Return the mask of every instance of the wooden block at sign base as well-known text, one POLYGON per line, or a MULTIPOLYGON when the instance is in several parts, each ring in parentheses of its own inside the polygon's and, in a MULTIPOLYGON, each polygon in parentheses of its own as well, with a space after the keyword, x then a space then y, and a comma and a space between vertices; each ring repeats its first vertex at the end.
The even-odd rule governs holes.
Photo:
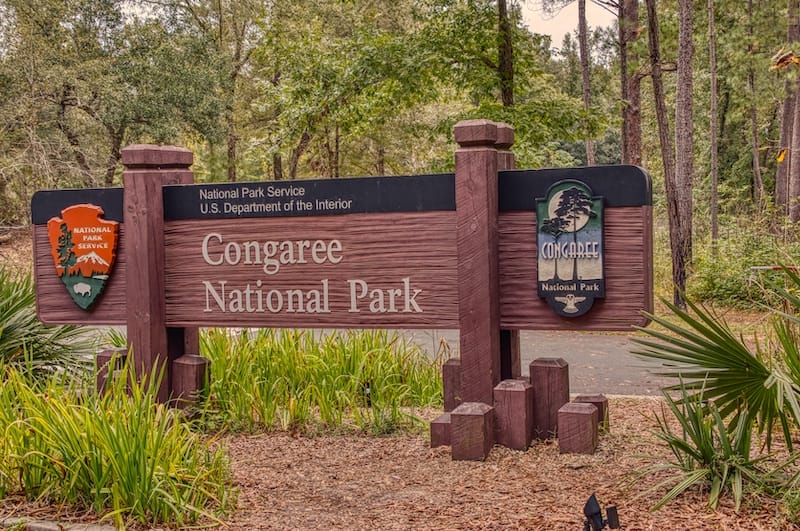
POLYGON ((570 453, 593 454, 597 446, 598 438, 598 411, 594 404, 570 402, 561 407, 558 412, 558 440, 561 453, 570 453))
POLYGON ((173 405, 179 408, 184 408, 197 403, 202 399, 202 392, 205 388, 208 375, 209 360, 201 356, 188 354, 175 359, 172 363, 172 368, 171 375, 172 379, 171 386, 173 405))
POLYGON ((96 355, 96 391, 101 394, 106 391, 109 372, 113 375, 115 371, 121 367, 128 353, 128 349, 108 349, 100 352, 96 355), (109 366, 113 358, 115 363, 113 368, 109 366))
POLYGON ((558 410, 569 401, 569 378, 568 363, 561 358, 537 358, 530 363, 530 382, 533 387, 534 418, 533 427, 533 437, 540 439, 547 439, 556 436, 558 424, 558 410))
POLYGON ((451 443, 451 415, 448 411, 431 421, 430 428, 430 441, 431 449, 440 446, 449 446, 451 443))
POLYGON ((451 448, 453 460, 485 460, 494 444, 494 408, 484 403, 476 402, 465 402, 456 407, 451 413, 451 448))
POLYGON ((526 450, 532 439, 533 417, 533 387, 527 382, 522 380, 508 379, 500 382, 494 389, 495 427, 495 437, 496 443, 516 450, 526 450))
POLYGON ((608 399, 602 394, 580 394, 575 397, 574 402, 583 403, 592 403, 598 410, 598 423, 601 431, 606 432, 609 430, 609 422, 608 399))
POLYGON ((443 388, 444 402, 444 408, 445 412, 449 412, 455 409, 463 401, 461 396, 461 362, 460 358, 451 358, 446 361, 442 367, 443 388))

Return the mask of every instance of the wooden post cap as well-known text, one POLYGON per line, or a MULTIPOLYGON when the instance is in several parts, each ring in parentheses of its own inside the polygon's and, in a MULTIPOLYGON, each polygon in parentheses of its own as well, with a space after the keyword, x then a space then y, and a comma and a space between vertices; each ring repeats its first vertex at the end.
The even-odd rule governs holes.
POLYGON ((466 120, 457 123, 454 128, 454 136, 455 140, 461 147, 474 146, 494 146, 497 140, 497 124, 491 121, 482 119, 480 120, 466 120))
POLYGON ((497 130, 495 145, 496 149, 507 150, 514 144, 514 130, 511 125, 504 123, 496 123, 496 132, 497 130))
POLYGON ((193 164, 193 152, 186 148, 170 145, 166 146, 146 144, 134 144, 125 147, 121 151, 121 162, 128 168, 187 168, 193 164))

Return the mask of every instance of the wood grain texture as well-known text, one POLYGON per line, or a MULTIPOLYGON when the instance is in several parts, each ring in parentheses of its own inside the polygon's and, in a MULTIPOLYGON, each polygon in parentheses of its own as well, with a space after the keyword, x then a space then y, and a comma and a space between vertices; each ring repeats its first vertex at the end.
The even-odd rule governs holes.
POLYGON ((445 412, 450 412, 463 402, 461 394, 461 362, 460 358, 449 358, 442 366, 443 394, 443 402, 445 412))
POLYGON ((603 431, 609 431, 608 399, 602 394, 580 394, 575 397, 573 401, 579 403, 589 403, 595 406, 598 411, 598 424, 603 431))
POLYGON ((494 408, 484 403, 466 402, 460 405, 450 413, 450 430, 452 460, 485 460, 494 445, 494 408))
POLYGON ((496 443, 516 450, 526 450, 532 440, 533 420, 533 387, 527 382, 520 380, 503 380, 494 388, 495 428, 495 437, 496 443))
MULTIPOLYGON (((537 330, 629 330, 632 325, 643 325, 647 323, 640 311, 652 311, 652 207, 606 208, 606 298, 597 300, 592 310, 582 317, 570 319, 557 316, 536 293, 536 265, 535 212, 500 213, 498 221, 498 269, 500 289, 500 320, 502 328, 537 330)), ((426 255, 432 254, 436 264, 430 269, 429 288, 442 293, 438 316, 426 315, 411 326, 426 327, 458 328, 455 247, 455 212, 400 215, 422 217, 415 220, 404 219, 394 223, 393 218, 358 214, 341 217, 326 216, 317 218, 272 218, 263 229, 259 228, 264 220, 228 220, 250 239, 310 238, 318 222, 331 239, 345 233, 357 239, 366 238, 358 255, 366 258, 379 272, 373 276, 389 277, 385 268, 400 270, 405 259, 401 246, 411 247, 413 251, 412 263, 433 260, 426 255), (294 231, 301 227, 311 230, 308 237, 294 231), (391 237, 400 238, 396 246, 391 237), (386 258, 378 255, 387 251, 386 258)), ((55 272, 45 225, 33 226, 34 272, 39 319, 48 324, 126 324, 126 299, 125 286, 128 256, 126 229, 124 222, 120 227, 118 254, 113 272, 98 302, 87 312, 75 305, 55 272)), ((187 274, 181 270, 185 264, 197 262, 197 251, 189 249, 195 255, 181 255, 187 251, 184 244, 173 243, 178 235, 198 223, 205 223, 204 228, 222 226, 222 222, 193 222, 169 223, 166 253, 170 283, 187 274), (176 263, 179 271, 170 271, 176 263)), ((358 320, 359 314, 353 314, 344 322, 338 324, 329 319, 319 327, 388 327, 392 322, 374 317, 362 326, 358 320)), ((170 309, 171 302, 182 298, 170 284, 171 297, 168 301, 168 326, 191 325, 190 319, 180 323, 173 318, 180 313, 170 309)), ((316 326, 295 318, 290 326, 316 326)), ((259 319, 250 317, 248 326, 262 326, 259 319)), ((206 325, 217 324, 205 316, 203 320, 206 325)))
POLYGON ((538 297, 536 292, 537 274, 536 216, 534 212, 508 212, 500 214, 498 223, 500 240, 499 251, 501 327, 511 329, 538 330, 628 330, 635 325, 644 326, 647 322, 641 311, 651 312, 653 307, 652 284, 652 206, 636 207, 606 208, 604 230, 606 295, 605 299, 596 299, 592 308, 587 314, 574 318, 562 317, 554 313, 545 300, 538 297))
POLYGON ((165 260, 163 204, 162 187, 164 180, 162 172, 127 170, 122 173, 125 189, 124 202, 124 211, 127 233, 126 315, 128 345, 133 353, 137 377, 143 380, 166 364, 166 370, 159 384, 158 399, 162 403, 168 401, 170 380, 170 365, 168 361, 168 341, 165 323, 164 278, 165 260))
MULTIPOLYGON (((519 329, 500 329, 500 380, 516 378, 521 377, 521 338, 519 329)), ((495 144, 497 151, 497 161, 498 171, 515 169, 516 165, 515 156, 511 148, 514 142, 514 130, 509 124, 497 123, 497 138, 495 144)))
POLYGON ((558 440, 560 453, 570 453, 593 454, 597 446, 598 440, 598 410, 593 404, 571 402, 561 407, 558 412, 558 440))
POLYGON ((451 416, 449 412, 445 412, 430 423, 430 445, 432 449, 439 446, 449 446, 451 443, 451 416))
POLYGON ((167 322, 172 326, 198 326, 405 328, 454 328, 458 327, 454 224, 455 212, 431 212, 392 214, 358 214, 293 218, 258 218, 246 220, 201 220, 168 222, 165 233, 167 322), (215 236, 209 257, 216 261, 227 242, 303 240, 341 241, 340 263, 284 264, 275 274, 265 274, 263 264, 209 265, 202 255, 202 242, 208 233, 221 234, 222 245, 215 236), (329 313, 310 313, 307 303, 300 312, 293 295, 294 312, 289 312, 287 290, 301 290, 306 296, 314 290, 324 294, 323 280, 327 280, 329 313), (233 312, 229 303, 232 290, 245 291, 249 284, 251 291, 251 311, 233 312), (209 282, 216 294, 222 296, 220 281, 224 281, 226 311, 222 311, 205 281, 209 282), (385 313, 371 312, 371 303, 379 297, 375 289, 382 290, 385 313), (269 293, 276 289, 283 301, 283 310, 276 313, 269 311, 267 297, 275 310, 278 306, 278 295, 269 293), (390 307, 390 295, 387 290, 396 290, 394 310, 390 307), (368 292, 362 298, 363 286, 355 280, 366 282, 368 292), (408 300, 413 299, 421 312, 408 300), (260 297, 262 311, 257 310, 260 297))
POLYGON ((455 178, 457 213, 458 297, 459 305, 460 353, 462 372, 462 397, 467 402, 493 403, 493 387, 500 381, 500 343, 497 218, 497 154, 494 144, 496 137, 496 126, 477 121, 457 123, 455 130, 456 139, 462 146, 455 152, 455 178))
POLYGON ((93 324, 124 325, 126 321, 126 297, 125 284, 127 264, 126 260, 127 250, 125 225, 120 223, 118 246, 115 263, 110 276, 102 293, 88 311, 81 310, 74 302, 56 273, 54 261, 51 255, 47 231, 47 225, 33 225, 34 278, 36 290, 36 305, 38 318, 45 324, 93 324))
POLYGON ((533 437, 540 439, 547 439, 555 436, 558 428, 558 410, 569 401, 569 367, 567 362, 561 358, 538 358, 529 364, 530 376, 530 382, 533 388, 534 405, 533 410, 533 437))

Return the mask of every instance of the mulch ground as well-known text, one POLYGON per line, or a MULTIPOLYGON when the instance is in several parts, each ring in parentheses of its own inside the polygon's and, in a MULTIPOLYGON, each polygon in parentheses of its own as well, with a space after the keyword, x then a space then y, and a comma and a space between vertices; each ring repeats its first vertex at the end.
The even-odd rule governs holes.
POLYGON ((778 502, 765 497, 752 497, 737 515, 731 500, 726 498, 717 510, 710 510, 700 492, 690 492, 657 513, 648 510, 666 491, 641 495, 660 478, 649 476, 635 483, 633 474, 650 462, 643 455, 668 457, 666 448, 656 443, 654 413, 660 409, 660 400, 647 398, 611 398, 610 403, 611 432, 600 437, 600 444, 595 455, 560 454, 556 441, 537 442, 525 453, 495 446, 486 462, 452 461, 448 447, 430 448, 425 435, 377 438, 343 437, 296 438, 285 434, 278 435, 230 436, 225 441, 233 464, 234 480, 239 492, 238 508, 228 521, 232 530, 256 529, 481 529, 580 530, 583 524, 582 506, 593 492, 603 505, 616 504, 623 530, 704 529, 791 529, 778 502))

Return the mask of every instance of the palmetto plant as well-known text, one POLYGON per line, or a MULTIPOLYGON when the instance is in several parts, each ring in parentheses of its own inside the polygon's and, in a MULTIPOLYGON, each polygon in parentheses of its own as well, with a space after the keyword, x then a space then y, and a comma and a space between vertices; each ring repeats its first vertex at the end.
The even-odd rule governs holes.
POLYGON ((668 477, 644 492, 649 492, 663 488, 670 489, 652 509, 659 509, 687 490, 697 487, 707 488, 709 507, 716 508, 722 494, 727 491, 732 492, 737 512, 745 493, 745 484, 763 485, 778 482, 779 475, 763 466, 766 456, 751 459, 752 421, 747 415, 736 416, 733 424, 727 425, 713 402, 706 402, 700 392, 689 396, 685 388, 681 388, 680 399, 674 399, 667 393, 666 400, 669 411, 678 423, 679 431, 674 430, 665 410, 657 418, 659 429, 656 435, 669 446, 674 458, 672 462, 659 462, 640 471, 638 478, 663 471, 672 472, 668 477))
MULTIPOLYGON (((749 346, 742 337, 737 337, 723 320, 705 308, 687 301, 688 311, 665 302, 678 322, 656 316, 649 316, 662 328, 641 329, 653 339, 635 339, 640 346, 634 354, 661 362, 660 375, 677 378, 677 383, 664 390, 670 410, 681 426, 680 435, 671 430, 664 414, 659 419, 660 437, 672 450, 675 460, 661 467, 679 472, 658 485, 672 487, 657 505, 661 506, 693 485, 708 488, 709 505, 715 506, 721 493, 727 489, 732 492, 738 509, 747 482, 781 488, 791 485, 777 470, 766 471, 750 456, 751 438, 756 428, 763 435, 767 451, 771 448, 772 436, 779 426, 788 447, 792 451, 791 429, 797 427, 800 420, 800 351, 797 332, 800 319, 790 311, 777 311, 773 324, 774 340, 749 346), (670 393, 680 390, 680 397, 674 400, 670 393)), ((793 311, 800 311, 800 299, 794 294, 800 286, 800 276, 786 269, 789 287, 775 289, 793 311)), ((796 462, 797 456, 793 454, 783 468, 796 462)))
POLYGON ((17 275, 0 265, 0 362, 20 368, 24 367, 40 373, 55 370, 74 370, 86 364, 86 359, 83 355, 91 351, 92 341, 79 327, 70 325, 64 326, 46 326, 37 317, 35 307, 35 293, 30 275, 17 275))
POLYGON ((789 429, 800 420, 800 356, 794 330, 797 318, 785 314, 774 322, 777 343, 770 349, 748 346, 744 339, 735 335, 724 321, 706 309, 687 300, 688 310, 684 310, 664 301, 679 323, 657 316, 649 316, 653 321, 668 331, 663 332, 655 328, 641 329, 655 339, 634 339, 642 348, 633 351, 636 355, 660 361, 662 365, 658 375, 677 378, 681 381, 665 390, 673 391, 685 388, 689 395, 702 392, 704 400, 713 401, 723 419, 736 414, 747 414, 766 436, 768 446, 775 428, 779 425, 790 445, 789 429))

